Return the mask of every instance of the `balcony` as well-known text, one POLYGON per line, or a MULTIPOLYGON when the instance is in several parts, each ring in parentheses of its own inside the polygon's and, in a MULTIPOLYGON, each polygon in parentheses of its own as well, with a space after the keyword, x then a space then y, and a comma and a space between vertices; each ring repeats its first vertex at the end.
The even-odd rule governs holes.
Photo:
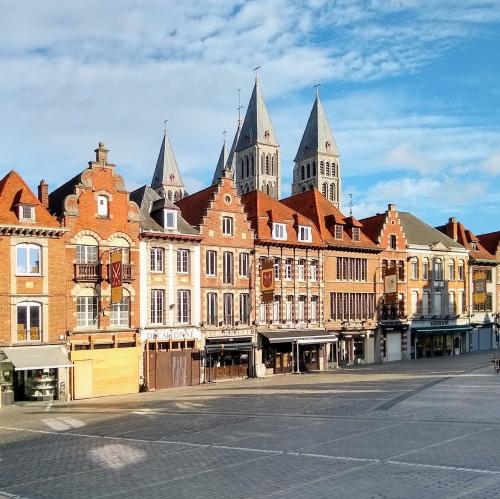
MULTIPOLYGON (((125 282, 131 282, 133 279, 132 265, 130 264, 122 264, 122 281, 125 282)), ((111 267, 109 263, 107 266, 107 270, 108 280, 112 279, 111 278, 111 267)))
POLYGON ((75 281, 84 282, 95 282, 101 280, 101 264, 97 263, 75 263, 74 266, 74 277, 75 281))

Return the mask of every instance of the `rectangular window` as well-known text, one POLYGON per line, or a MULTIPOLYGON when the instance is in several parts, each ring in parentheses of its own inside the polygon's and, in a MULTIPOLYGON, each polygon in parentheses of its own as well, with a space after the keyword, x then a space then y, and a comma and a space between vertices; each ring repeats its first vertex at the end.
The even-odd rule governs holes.
POLYGON ((343 227, 340 225, 335 225, 335 239, 340 240, 344 239, 343 238, 343 227))
POLYGON ((223 284, 233 284, 234 280, 233 267, 233 254, 230 252, 223 252, 223 284))
POLYGON ((300 322, 304 322, 305 320, 305 315, 306 297, 305 295, 301 295, 299 296, 298 307, 298 314, 297 318, 300 322))
POLYGON ((415 280, 419 278, 419 267, 418 260, 414 259, 411 263, 411 278, 415 280))
POLYGON ((165 210, 165 228, 170 229, 176 229, 177 225, 176 224, 176 215, 177 215, 175 211, 167 210, 165 210))
POLYGON ((98 328, 98 298, 92 296, 88 297, 87 296, 83 297, 77 297, 77 328, 98 328))
POLYGON ((278 258, 277 257, 274 261, 274 270, 275 278, 276 280, 280 279, 280 270, 281 260, 278 258))
POLYGON ((76 249, 76 262, 79 264, 87 264, 98 263, 98 245, 87 245, 77 244, 76 249))
POLYGON ((109 211, 108 207, 109 201, 107 196, 103 195, 98 195, 97 198, 97 215, 100 217, 108 217, 109 215, 109 211))
POLYGON ((212 250, 207 250, 206 253, 206 275, 209 276, 216 276, 217 270, 217 252, 212 250))
POLYGON ((177 251, 177 273, 188 273, 189 271, 189 250, 185 249, 180 249, 178 250, 177 251))
POLYGON ((448 314, 450 315, 454 315, 456 314, 455 303, 455 293, 453 292, 449 292, 448 310, 448 314))
POLYGON ((34 206, 21 205, 20 207, 19 205, 19 219, 22 221, 31 221, 31 222, 35 221, 35 211, 34 206))
POLYGON ((397 268, 398 266, 398 280, 400 281, 404 281, 405 277, 404 261, 398 261, 397 268))
POLYGON ((319 301, 318 296, 313 296, 311 297, 310 308, 311 306, 310 314, 310 318, 312 322, 316 322, 318 319, 318 305, 319 301))
POLYGON ((420 315, 419 312, 419 296, 417 291, 412 291, 411 298, 412 313, 414 317, 420 315))
POLYGON ((259 310, 259 321, 262 323, 266 323, 266 304, 264 303, 260 303, 259 310))
POLYGON ((422 303, 422 314, 427 317, 430 313, 430 294, 427 290, 423 292, 422 303))
POLYGON ((218 325, 218 306, 217 293, 209 292, 211 293, 207 293, 207 324, 214 326, 218 325))
POLYGON ((41 337, 40 324, 41 326, 40 313, 41 308, 39 304, 30 302, 31 303, 22 303, 17 306, 17 341, 21 342, 26 341, 40 341, 41 337))
POLYGON ((463 281, 464 281, 465 277, 464 265, 463 261, 461 261, 459 262, 458 271, 458 280, 463 281))
POLYGON ((41 247, 33 244, 20 244, 16 246, 16 273, 19 275, 28 275, 26 274, 39 275, 41 272, 41 267, 40 263, 41 259, 41 247))
POLYGON ((250 324, 250 303, 249 294, 247 293, 244 293, 240 294, 240 320, 241 324, 250 324))
POLYGON ((248 277, 249 275, 249 254, 247 253, 240 253, 239 260, 239 273, 241 277, 248 277))
POLYGON ((391 234, 390 237, 390 249, 395 250, 397 249, 397 239, 396 235, 391 234))
POLYGON ((443 280, 443 264, 441 259, 436 259, 434 262, 434 280, 439 281, 443 280))
POLYGON ((448 279, 451 281, 455 280, 455 265, 453 260, 451 260, 448 265, 448 279))
POLYGON ((280 240, 285 240, 287 237, 286 226, 285 224, 277 223, 273 223, 272 226, 272 235, 273 239, 280 240))
POLYGON ((330 293, 330 319, 336 321, 355 320, 353 319, 362 320, 373 319, 375 314, 375 302, 373 293, 349 293, 330 293))
POLYGON ((273 309, 273 321, 275 322, 279 322, 281 313, 281 296, 277 295, 274 296, 273 309))
POLYGON ((293 260, 291 259, 286 259, 284 269, 284 278, 288 280, 292 279, 293 260))
POLYGON ((298 261, 297 270, 297 274, 298 280, 304 280, 305 276, 305 260, 301 259, 299 260, 298 261))
POLYGON ((233 218, 231 217, 224 216, 222 219, 222 231, 223 235, 227 235, 232 236, 233 234, 233 218))
POLYGON ((429 269, 430 271, 429 262, 427 258, 423 260, 422 268, 423 272, 423 278, 424 280, 428 280, 429 278, 429 269))
POLYGON ((353 241, 358 242, 360 241, 360 229, 357 227, 353 227, 352 230, 353 241))
POLYGON ((287 296, 286 305, 286 311, 285 313, 286 317, 285 317, 287 322, 292 321, 293 317, 293 302, 294 298, 292 295, 288 295, 290 296, 287 296))
POLYGON ((177 293, 177 322, 180 323, 186 324, 190 322, 190 290, 178 290, 177 293))
POLYGON ((315 281, 318 279, 318 261, 316 260, 312 260, 310 264, 310 280, 315 281))
POLYGON ((163 248, 151 248, 150 255, 150 268, 151 272, 160 273, 164 271, 164 252, 163 248))
POLYGON ((129 327, 130 305, 130 300, 129 296, 123 296, 123 300, 119 303, 115 303, 111 305, 111 311, 110 322, 112 326, 119 327, 129 327))
POLYGON ((433 315, 440 317, 442 314, 442 293, 440 292, 435 292, 434 295, 434 300, 433 315))
POLYGON ((311 242, 312 240, 312 236, 311 227, 303 226, 299 225, 298 236, 298 240, 302 242, 311 242))
MULTIPOLYGON (((336 262, 336 274, 337 280, 361 281, 366 282, 367 278, 367 260, 361 258, 337 257, 336 262)), ((384 267, 384 261, 383 263, 383 269, 384 267)))
POLYGON ((233 325, 234 319, 234 313, 233 300, 234 298, 232 293, 224 293, 223 298, 224 325, 233 325))
POLYGON ((165 291, 161 289, 152 289, 151 292, 150 317, 151 324, 164 324, 164 305, 165 291))

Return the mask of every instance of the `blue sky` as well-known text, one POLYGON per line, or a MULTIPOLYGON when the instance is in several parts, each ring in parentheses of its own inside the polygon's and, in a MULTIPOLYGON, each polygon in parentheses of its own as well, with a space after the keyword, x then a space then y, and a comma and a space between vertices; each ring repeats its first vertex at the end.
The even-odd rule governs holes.
POLYGON ((498 202, 500 195, 500 0, 307 0, 269 0, 239 1, 215 0, 171 1, 92 0, 71 2, 3 0, 0 21, 0 167, 2 174, 16 168, 34 188, 42 176, 54 188, 84 169, 100 139, 110 147, 110 160, 117 164, 130 190, 150 181, 161 142, 163 120, 167 118, 170 137, 184 179, 191 192, 209 185, 222 143, 222 131, 227 129, 230 143, 236 126, 237 89, 241 87, 242 105, 248 102, 253 84, 252 68, 261 64, 262 88, 282 150, 282 195, 289 195, 294 156, 314 98, 312 86, 321 81, 321 96, 342 156, 344 207, 348 192, 353 194, 355 216, 362 217, 381 211, 391 202, 437 226, 454 214, 477 234, 500 229, 498 202))

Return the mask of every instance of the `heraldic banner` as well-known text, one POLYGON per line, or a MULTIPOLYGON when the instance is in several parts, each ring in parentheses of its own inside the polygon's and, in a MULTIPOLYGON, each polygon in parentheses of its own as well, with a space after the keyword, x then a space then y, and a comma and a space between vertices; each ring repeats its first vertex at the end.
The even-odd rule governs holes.
POLYGON ((274 261, 271 259, 266 259, 262 261, 261 268, 261 283, 262 303, 271 303, 274 299, 275 276, 274 275, 274 261))

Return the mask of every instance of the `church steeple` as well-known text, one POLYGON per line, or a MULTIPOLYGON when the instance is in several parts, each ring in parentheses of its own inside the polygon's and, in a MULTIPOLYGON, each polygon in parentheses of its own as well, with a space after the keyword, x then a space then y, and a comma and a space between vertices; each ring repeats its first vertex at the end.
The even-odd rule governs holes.
POLYGON ((266 105, 261 92, 259 78, 256 77, 253 90, 235 150, 235 176, 237 189, 241 194, 255 190, 262 190, 278 200, 280 196, 280 159, 279 146, 266 105))
POLYGON ((294 160, 295 164, 294 169, 292 187, 292 194, 296 194, 313 188, 317 189, 340 210, 341 185, 340 176, 340 155, 319 96, 318 90, 310 115, 294 160))
POLYGON ((168 135, 165 129, 160 151, 151 183, 151 187, 162 196, 173 202, 183 198, 185 195, 185 190, 184 186, 168 135))
POLYGON ((227 166, 227 152, 225 140, 224 140, 222 148, 219 157, 215 172, 212 181, 212 185, 217 184, 223 174, 223 171, 229 169, 227 166))

